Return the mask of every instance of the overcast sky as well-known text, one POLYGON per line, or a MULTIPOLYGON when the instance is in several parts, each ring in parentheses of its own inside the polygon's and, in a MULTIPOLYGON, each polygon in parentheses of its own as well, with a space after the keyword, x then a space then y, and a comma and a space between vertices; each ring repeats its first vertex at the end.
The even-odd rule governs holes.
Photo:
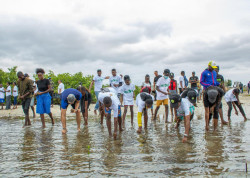
POLYGON ((38 66, 47 70, 52 70, 56 73, 62 73, 66 72, 73 73, 80 71, 85 75, 96 74, 96 70, 101 68, 104 75, 111 75, 111 69, 116 68, 119 73, 130 75, 134 83, 139 84, 144 80, 145 74, 150 74, 152 81, 154 70, 158 70, 161 74, 166 67, 179 76, 180 70, 185 70, 188 78, 194 70, 199 77, 201 73, 206 67, 209 61, 214 60, 221 68, 221 73, 228 79, 242 81, 246 84, 250 79, 250 4, 250 0, 177 0, 173 1, 167 0, 42 0, 0 0, 0 68, 5 69, 17 65, 19 70, 32 74, 38 66))

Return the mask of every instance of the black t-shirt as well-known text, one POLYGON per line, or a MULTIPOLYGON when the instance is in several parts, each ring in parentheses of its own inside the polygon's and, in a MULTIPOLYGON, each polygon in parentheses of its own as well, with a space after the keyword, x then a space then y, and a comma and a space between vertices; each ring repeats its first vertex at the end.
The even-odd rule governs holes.
POLYGON ((216 79, 219 84, 220 82, 220 85, 219 85, 222 89, 222 85, 224 84, 224 77, 222 75, 218 74, 216 79))
POLYGON ((91 101, 91 97, 92 99, 91 94, 92 93, 90 93, 87 91, 86 91, 84 96, 81 98, 85 101, 91 101))
MULTIPOLYGON (((197 76, 193 76, 195 77, 191 76, 190 79, 191 80, 199 81, 197 80, 199 80, 197 76)), ((197 83, 191 83, 191 87, 197 87, 197 83)))
POLYGON ((223 90, 219 87, 215 86, 211 86, 207 88, 204 93, 204 103, 205 107, 209 107, 215 104, 217 104, 217 105, 221 103, 218 103, 219 99, 221 99, 224 95, 225 94, 223 90), (218 95, 216 99, 215 103, 210 103, 208 99, 208 93, 207 95, 208 90, 212 90, 213 89, 217 90, 219 94, 218 95))
POLYGON ((158 79, 162 77, 162 75, 159 75, 154 78, 154 82, 155 84, 158 80, 158 79))
POLYGON ((49 87, 48 86, 50 85, 50 81, 48 79, 44 79, 42 80, 38 80, 37 83, 38 91, 44 92, 44 91, 48 90, 49 87))

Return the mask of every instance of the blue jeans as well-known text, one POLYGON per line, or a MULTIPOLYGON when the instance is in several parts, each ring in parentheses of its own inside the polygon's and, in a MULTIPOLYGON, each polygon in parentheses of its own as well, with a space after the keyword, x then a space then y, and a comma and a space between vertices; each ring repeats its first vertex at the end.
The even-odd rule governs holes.
POLYGON ((95 93, 97 101, 95 106, 95 110, 98 110, 99 109, 99 105, 98 96, 100 92, 101 91, 95 91, 95 93))
POLYGON ((14 99, 14 105, 17 105, 17 96, 15 96, 14 99))

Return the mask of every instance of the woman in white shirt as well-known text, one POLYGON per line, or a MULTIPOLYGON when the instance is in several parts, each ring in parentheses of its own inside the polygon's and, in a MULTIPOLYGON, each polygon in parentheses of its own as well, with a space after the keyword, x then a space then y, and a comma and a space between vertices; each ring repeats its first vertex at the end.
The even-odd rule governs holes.
POLYGON ((18 93, 18 89, 16 85, 16 82, 13 82, 13 90, 12 94, 14 98, 14 101, 13 106, 14 104, 13 109, 17 109, 17 101, 18 93))
POLYGON ((8 82, 7 83, 7 89, 5 90, 6 94, 6 110, 12 109, 10 108, 11 106, 11 95, 12 97, 11 92, 11 88, 10 84, 12 83, 8 82))

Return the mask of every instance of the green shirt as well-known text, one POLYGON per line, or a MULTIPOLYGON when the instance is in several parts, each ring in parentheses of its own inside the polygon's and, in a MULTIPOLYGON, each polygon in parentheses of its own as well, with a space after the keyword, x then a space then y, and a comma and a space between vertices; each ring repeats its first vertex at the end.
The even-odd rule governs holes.
POLYGON ((29 93, 24 99, 28 98, 32 98, 33 87, 33 83, 32 80, 31 80, 27 78, 24 78, 26 79, 20 81, 19 79, 17 83, 19 94, 21 96, 22 96, 28 93, 29 91, 29 93))

